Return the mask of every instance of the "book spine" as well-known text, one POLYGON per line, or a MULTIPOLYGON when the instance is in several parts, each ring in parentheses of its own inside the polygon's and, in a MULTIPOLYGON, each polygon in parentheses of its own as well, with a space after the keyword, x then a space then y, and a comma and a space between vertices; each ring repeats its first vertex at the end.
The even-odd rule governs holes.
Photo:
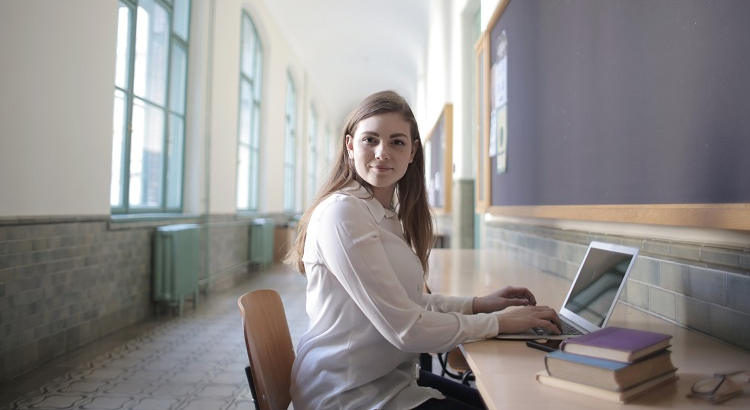
POLYGON ((556 378, 555 378, 541 372, 536 374, 537 381, 541 384, 550 386, 602 399, 617 403, 623 403, 623 401, 618 393, 603 390, 598 388, 556 378))

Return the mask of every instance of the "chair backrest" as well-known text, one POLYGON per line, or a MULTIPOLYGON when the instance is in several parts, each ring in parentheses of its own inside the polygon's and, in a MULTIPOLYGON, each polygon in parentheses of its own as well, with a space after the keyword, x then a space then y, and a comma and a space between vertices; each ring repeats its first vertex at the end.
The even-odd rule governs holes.
POLYGON ((281 298, 277 292, 272 290, 257 290, 243 295, 238 299, 238 304, 243 317, 245 341, 250 363, 250 369, 256 402, 261 410, 267 410, 286 409, 291 401, 291 397, 289 392, 292 366, 295 356, 281 298))

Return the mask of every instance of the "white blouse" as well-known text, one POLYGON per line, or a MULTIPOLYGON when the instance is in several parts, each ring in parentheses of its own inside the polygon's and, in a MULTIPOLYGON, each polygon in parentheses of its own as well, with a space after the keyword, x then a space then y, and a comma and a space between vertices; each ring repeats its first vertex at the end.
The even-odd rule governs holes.
POLYGON ((405 241, 401 225, 395 213, 386 209, 363 188, 357 185, 328 196, 316 207, 309 222, 303 257, 307 279, 306 310, 310 320, 309 330, 301 337, 292 371, 291 395, 295 409, 405 409, 412 408, 431 398, 444 398, 437 390, 416 385, 419 352, 445 352, 465 341, 496 336, 499 330, 495 314, 472 314, 472 298, 423 293, 423 271, 419 259, 405 241))

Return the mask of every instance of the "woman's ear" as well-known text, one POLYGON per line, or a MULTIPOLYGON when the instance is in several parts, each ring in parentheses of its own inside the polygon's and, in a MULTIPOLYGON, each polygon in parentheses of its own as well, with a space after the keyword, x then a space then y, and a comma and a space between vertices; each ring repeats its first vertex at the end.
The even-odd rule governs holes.
POLYGON ((346 137, 346 146, 348 153, 349 158, 352 158, 353 154, 353 138, 351 135, 347 134, 346 137))
POLYGON ((412 144, 412 146, 410 158, 409 163, 411 164, 413 161, 416 153, 417 147, 416 143, 417 144, 420 142, 418 141, 414 141, 412 144))

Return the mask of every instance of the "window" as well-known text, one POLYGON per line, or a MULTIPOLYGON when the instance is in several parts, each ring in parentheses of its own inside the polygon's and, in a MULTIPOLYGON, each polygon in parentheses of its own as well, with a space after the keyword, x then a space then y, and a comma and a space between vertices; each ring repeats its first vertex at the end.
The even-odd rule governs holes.
POLYGON ((238 136, 237 208, 241 210, 258 210, 258 205, 260 118, 262 52, 258 34, 250 17, 247 13, 243 11, 242 20, 242 27, 240 75, 240 90, 238 136))
POLYGON ((296 93, 294 84, 290 76, 287 74, 287 87, 285 125, 285 146, 284 169, 284 211, 295 211, 295 177, 296 169, 295 165, 296 155, 296 131, 295 127, 296 115, 296 93))
POLYGON ((157 212, 180 212, 182 208, 182 187, 184 155, 185 116, 190 0, 119 0, 114 94, 112 172, 110 203, 114 213, 157 212))
POLYGON ((326 161, 327 164, 333 164, 336 145, 336 141, 334 140, 333 135, 331 131, 330 126, 327 126, 325 131, 326 161))
POLYGON ((317 181, 316 179, 317 173, 317 116, 313 107, 311 107, 310 111, 308 133, 308 149, 307 172, 307 203, 311 203, 317 187, 317 181))

